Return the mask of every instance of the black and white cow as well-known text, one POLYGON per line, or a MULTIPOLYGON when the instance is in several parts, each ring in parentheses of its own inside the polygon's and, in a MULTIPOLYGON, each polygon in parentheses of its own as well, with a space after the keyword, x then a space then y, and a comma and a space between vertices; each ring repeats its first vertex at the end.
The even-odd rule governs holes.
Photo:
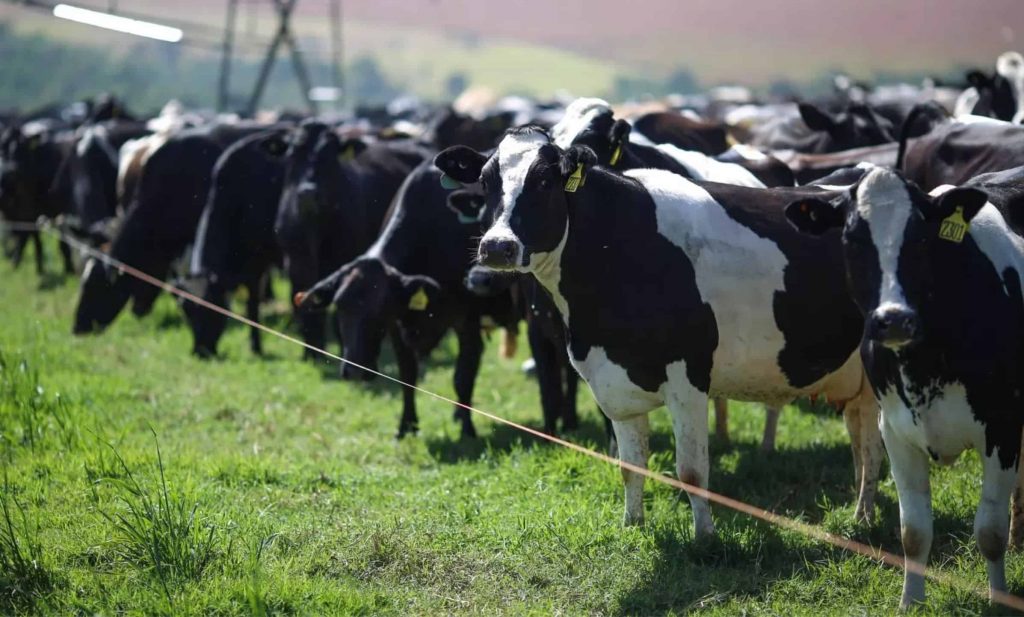
MULTIPOLYGON (((66 132, 55 132, 37 124, 33 127, 12 126, 0 133, 0 216, 6 221, 14 223, 34 223, 41 217, 53 218, 66 213, 69 207, 69 194, 50 190, 61 164, 71 148, 70 134, 66 132)), ((34 246, 37 273, 43 274, 44 255, 41 238, 38 231, 18 229, 10 232, 15 242, 10 254, 15 268, 20 264, 26 244, 31 240, 34 246)), ((62 241, 60 247, 63 259, 64 272, 69 274, 73 272, 70 247, 62 241)))
POLYGON ((967 75, 967 81, 972 85, 963 92, 956 102, 955 111, 956 116, 968 114, 991 117, 1014 123, 1024 123, 1024 56, 1014 50, 1004 53, 997 58, 995 74, 990 75, 978 70, 970 71, 967 75))
MULTIPOLYGON (((259 322, 259 310, 271 267, 280 261, 280 253, 274 232, 274 224, 284 181, 284 160, 282 156, 287 147, 285 139, 287 128, 281 127, 246 137, 230 147, 219 158, 213 172, 212 186, 200 220, 192 253, 187 286, 204 300, 227 307, 230 292, 242 285, 248 290, 246 314, 249 319, 259 322)), ((193 353, 200 357, 216 356, 218 342, 227 324, 226 316, 184 300, 182 307, 193 334, 193 353)), ((253 327, 250 331, 250 349, 257 355, 263 353, 259 329, 253 327)))
POLYGON ((908 178, 927 191, 945 184, 955 185, 961 184, 981 174, 1000 171, 1024 165, 1024 126, 978 116, 966 116, 938 126, 926 135, 907 141, 904 159, 896 161, 908 178))
MULTIPOLYGON (((447 211, 448 193, 440 184, 440 174, 428 161, 416 168, 402 184, 381 235, 366 252, 295 299, 302 307, 323 309, 333 303, 338 309, 346 361, 341 370, 345 379, 372 379, 374 374, 357 368, 356 364, 375 370, 383 339, 390 335, 402 381, 415 384, 418 378, 418 363, 435 347, 449 329, 456 333, 459 353, 455 362, 454 385, 458 402, 471 406, 474 387, 483 351, 481 324, 483 316, 490 316, 497 324, 513 328, 517 320, 507 292, 486 298, 473 295, 462 284, 472 264, 475 230, 470 230, 447 211)), ((414 390, 403 389, 403 408, 397 436, 402 437, 418 430, 414 390)), ((455 417, 460 423, 463 438, 477 435, 468 411, 456 406, 455 417)))
MULTIPOLYGON (((481 264, 498 269, 531 273, 551 295, 567 327, 570 357, 614 425, 621 459, 645 467, 648 449, 648 412, 665 404, 673 418, 679 479, 706 488, 708 479, 708 398, 717 396, 782 405, 798 396, 823 393, 835 401, 848 401, 867 416, 859 425, 869 433, 877 413, 856 351, 863 323, 842 282, 843 263, 838 233, 826 240, 802 237, 784 218, 784 206, 802 195, 836 195, 816 188, 757 189, 691 181, 665 170, 639 169, 617 174, 594 164, 596 156, 587 148, 560 149, 542 129, 530 127, 510 131, 491 157, 466 148, 449 148, 436 157, 435 164, 460 183, 482 182, 488 206, 497 210, 496 220, 478 244, 481 264)), ((626 524, 643 521, 643 476, 624 471, 626 524)), ((714 528, 707 501, 690 495, 697 534, 713 534, 714 528)), ((873 486, 881 453, 880 441, 864 462, 863 484, 873 486)), ((857 516, 869 516, 874 492, 863 490, 857 516)))
POLYGON ((819 154, 881 144, 895 141, 893 124, 865 104, 850 104, 843 112, 833 113, 809 103, 800 103, 799 108, 799 117, 784 117, 758 128, 751 138, 751 145, 768 150, 794 150, 798 152, 819 154))
MULTIPOLYGON (((306 121, 291 131, 288 150, 284 153, 285 179, 275 225, 275 232, 293 292, 305 291, 321 279, 357 257, 370 246, 380 231, 387 211, 400 185, 412 170, 427 157, 427 151, 403 142, 370 144, 358 139, 341 140, 330 126, 318 121, 306 121)), ((327 338, 325 314, 296 307, 296 314, 304 340, 314 346, 324 349, 327 338)), ((305 350, 305 357, 313 358, 312 352, 305 350)))
MULTIPOLYGON (((881 411, 882 432, 899 497, 903 546, 907 559, 922 566, 927 562, 933 537, 929 473, 931 461, 950 465, 965 449, 975 449, 982 458, 983 474, 981 496, 974 525, 977 542, 987 564, 990 590, 1005 591, 1004 556, 1009 530, 1008 502, 1016 484, 1024 418, 1024 298, 1022 294, 1024 267, 1024 168, 980 176, 958 187, 942 186, 927 194, 891 169, 877 168, 839 197, 797 200, 787 208, 787 215, 796 227, 815 235, 841 229, 851 293, 865 318, 861 354, 881 411)), ((901 605, 905 607, 925 599, 924 578, 920 572, 906 570, 901 605)))

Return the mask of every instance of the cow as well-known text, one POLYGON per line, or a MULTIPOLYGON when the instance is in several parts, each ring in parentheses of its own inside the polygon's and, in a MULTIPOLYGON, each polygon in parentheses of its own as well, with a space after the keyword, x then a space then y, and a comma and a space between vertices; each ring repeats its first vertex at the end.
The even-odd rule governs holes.
MULTIPOLYGON (((284 258, 284 265, 294 293, 309 289, 319 280, 362 254, 378 235, 388 208, 401 183, 416 165, 426 159, 427 153, 423 148, 402 142, 369 144, 359 139, 341 140, 328 125, 318 121, 306 121, 291 131, 287 150, 284 154, 285 178, 275 225, 275 235, 284 258)), ((296 314, 304 341, 320 349, 326 346, 326 319, 322 312, 314 312, 296 306, 296 314)), ((303 352, 307 358, 316 357, 307 349, 303 352)))
MULTIPOLYGON (((338 310, 344 347, 343 379, 372 379, 374 374, 359 367, 375 370, 384 336, 390 336, 398 363, 399 377, 404 383, 417 383, 419 358, 425 357, 449 329, 455 332, 458 342, 458 354, 455 365, 454 384, 458 402, 470 406, 483 349, 481 326, 483 316, 490 316, 497 324, 512 328, 518 319, 507 292, 486 298, 473 295, 462 284, 472 264, 475 231, 460 222, 447 211, 448 192, 440 184, 441 175, 428 160, 413 171, 399 189, 382 234, 367 251, 296 298, 296 303, 304 307, 324 308, 333 303, 338 310)), ((397 438, 401 438, 418 430, 414 391, 405 388, 397 438)), ((456 406, 454 416, 460 424, 463 439, 477 436, 468 410, 456 406)))
MULTIPOLYGON (((241 285, 247 288, 246 316, 253 321, 259 322, 259 309, 271 267, 280 261, 280 253, 274 233, 274 223, 284 182, 284 153, 287 148, 287 128, 282 127, 261 132, 242 139, 225 150, 214 167, 210 192, 198 226, 186 287, 206 301, 226 307, 230 293, 241 285)), ((193 354, 202 358, 215 356, 219 340, 227 324, 227 317, 184 300, 182 307, 193 334, 193 354)), ((250 328, 250 348, 255 355, 262 355, 260 329, 250 328)))
POLYGON ((991 117, 1013 123, 1024 123, 1024 56, 1014 50, 1004 53, 997 58, 995 74, 990 75, 978 70, 973 70, 967 73, 967 81, 971 86, 962 92, 956 103, 954 114, 958 116, 970 114, 991 117))
MULTIPOLYGON (((21 126, 12 126, 0 133, 0 213, 5 221, 24 224, 33 224, 41 217, 54 218, 66 212, 69 206, 68 195, 50 191, 61 163, 71 147, 69 136, 64 132, 54 132, 41 127, 26 130, 21 126)), ((31 240, 34 246, 36 270, 41 275, 44 270, 44 254, 39 231, 16 229, 11 234, 14 240, 11 256, 15 268, 20 264, 26 244, 31 240)), ((65 274, 75 272, 69 245, 61 241, 60 248, 65 274)))
MULTIPOLYGON (((814 196, 792 201, 785 212, 795 227, 811 235, 841 232, 850 291, 865 319, 861 354, 873 391, 881 406, 881 430, 899 497, 902 541, 907 561, 923 568, 929 556, 933 533, 929 479, 930 461, 950 465, 965 449, 976 449, 982 460, 982 488, 974 525, 976 539, 987 566, 990 591, 1006 591, 1004 559, 1008 535, 1008 502, 1018 480, 1024 398, 1019 386, 1024 378, 1024 279, 1024 168, 979 176, 957 187, 945 185, 927 193, 890 168, 876 168, 838 196, 814 196)), ((900 603, 903 609, 926 598, 923 572, 907 568, 900 603)))
POLYGON ((810 103, 799 103, 799 117, 785 117, 757 129, 751 137, 750 145, 766 150, 794 150, 801 153, 820 154, 892 142, 896 141, 892 123, 864 104, 849 104, 843 112, 835 113, 822 109, 810 103))
POLYGON ((633 124, 633 129, 645 138, 656 144, 671 144, 683 150, 694 151, 710 156, 718 155, 727 151, 730 146, 727 128, 724 124, 696 119, 674 112, 652 112, 640 116, 633 124))
POLYGON ((1024 165, 1024 126, 977 116, 966 116, 940 125, 926 135, 907 141, 905 148, 905 156, 897 160, 897 167, 902 169, 907 178, 926 191, 942 185, 959 185, 981 174, 1004 170, 1024 165))
MULTIPOLYGON (((845 414, 859 430, 851 432, 856 456, 862 434, 871 436, 876 410, 856 351, 863 323, 842 282, 842 256, 837 235, 826 241, 805 236, 788 226, 782 207, 802 195, 837 194, 817 187, 761 189, 691 181, 665 170, 635 169, 620 175, 595 164, 596 156, 588 147, 559 148, 543 129, 527 127, 510 131, 492 156, 458 146, 439 153, 434 164, 463 185, 480 182, 489 208, 496 208, 495 221, 479 241, 478 258, 484 266, 532 274, 552 297, 566 326, 570 358, 613 423, 621 459, 631 464, 646 467, 650 410, 666 404, 673 419, 678 477, 689 485, 708 486, 708 399, 717 396, 780 405, 801 396, 819 393, 846 404, 845 414)), ((880 440, 867 439, 873 444, 856 463, 861 496, 855 516, 862 520, 872 517, 875 480, 880 462, 880 440)), ((624 469, 626 525, 643 522, 643 476, 624 469)), ((697 536, 714 535, 714 526, 706 499, 690 494, 697 536)))
MULTIPOLYGON (((169 140, 150 157, 142 171, 133 206, 126 215, 110 247, 110 256, 160 279, 166 279, 171 273, 172 262, 183 256, 193 238, 209 191, 213 169, 223 149, 243 137, 266 128, 257 124, 215 125, 182 131, 169 140)), ((84 334, 102 331, 113 321, 130 298, 135 316, 148 315, 160 289, 122 272, 115 266, 94 257, 86 262, 73 324, 73 334, 84 334)))

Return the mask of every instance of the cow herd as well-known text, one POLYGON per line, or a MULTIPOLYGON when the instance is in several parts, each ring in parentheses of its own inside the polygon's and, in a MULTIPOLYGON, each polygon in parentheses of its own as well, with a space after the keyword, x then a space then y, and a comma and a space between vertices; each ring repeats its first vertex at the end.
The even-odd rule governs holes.
MULTIPOLYGON (((873 88, 838 78, 834 94, 815 101, 760 101, 735 89, 618 107, 596 98, 540 102, 510 97, 476 110, 409 106, 338 117, 239 119, 187 111, 174 103, 150 120, 138 120, 113 96, 6 120, 0 140, 0 211, 7 222, 30 223, 42 217, 114 258, 223 307, 244 286, 247 316, 257 321, 275 267, 291 281, 296 325, 307 344, 324 350, 335 337, 343 344, 343 379, 372 379, 385 339, 392 346, 401 381, 416 384, 420 363, 450 330, 458 341, 453 383, 459 403, 470 406, 484 348, 483 328, 502 327, 508 349, 525 319, 541 397, 545 432, 575 429, 578 376, 587 382, 608 422, 611 446, 622 460, 642 468, 648 463, 649 411, 665 405, 672 419, 678 479, 701 488, 709 486, 708 404, 714 401, 717 432, 727 436, 727 399, 761 402, 767 409, 763 447, 773 449, 780 407, 799 397, 824 397, 842 412, 853 447, 858 521, 872 519, 881 461, 888 456, 899 497, 902 539, 908 561, 925 565, 933 538, 928 468, 974 448, 982 458, 982 491, 973 529, 994 591, 1006 591, 1004 557, 1008 542, 1024 536, 1019 470, 1024 408, 1024 57, 1007 51, 990 71, 971 71, 962 87, 906 84, 873 88)), ((159 290, 94 257, 85 260, 73 325, 75 334, 100 333, 129 304, 140 318, 151 310, 159 290)), ((185 300, 182 305, 197 357, 215 357, 227 318, 185 300)), ((644 521, 644 476, 624 469, 626 525, 644 521)), ((38 232, 15 227, 4 240, 16 265, 32 241, 39 271, 44 266, 38 232)), ((707 499, 690 495, 696 535, 716 533, 707 499)), ((924 600, 924 577, 912 566, 906 570, 901 606, 924 600)), ((418 431, 414 390, 405 389, 397 436, 418 431)), ((454 408, 463 438, 477 435, 467 410, 454 408)), ((72 250, 62 243, 63 267, 75 273, 72 250)), ((262 354, 260 331, 251 329, 251 350, 262 354)))

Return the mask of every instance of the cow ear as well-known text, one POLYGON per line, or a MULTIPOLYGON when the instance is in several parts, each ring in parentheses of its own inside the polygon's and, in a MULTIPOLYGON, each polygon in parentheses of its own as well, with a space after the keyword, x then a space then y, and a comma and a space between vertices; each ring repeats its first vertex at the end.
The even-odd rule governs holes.
POLYGON ((588 147, 576 145, 569 148, 562 156, 560 162, 560 169, 562 177, 565 181, 565 192, 574 192, 584 185, 589 168, 596 164, 598 159, 593 150, 588 147))
POLYGON ((317 283, 309 290, 297 292, 293 299, 293 303, 296 308, 305 308, 315 310, 322 310, 334 299, 344 278, 352 268, 352 264, 347 264, 317 283))
POLYGON ((434 166, 449 177, 463 184, 472 184, 478 182, 484 165, 487 161, 487 157, 473 149, 463 145, 456 145, 448 148, 439 153, 434 159, 434 166))
POLYGON ((815 198, 806 198, 790 203, 785 209, 785 214, 790 223, 801 232, 813 235, 821 235, 830 229, 841 228, 844 224, 844 213, 840 205, 815 198))
POLYGON ((284 155, 288 148, 287 142, 282 134, 276 134, 267 137, 260 142, 260 147, 265 154, 271 157, 277 158, 284 155))
POLYGON ((441 291, 439 284, 432 278, 418 275, 414 276, 402 275, 401 280, 401 305, 403 310, 415 313, 422 313, 432 310, 437 304, 441 291))
POLYGON ((974 188, 967 187, 963 188, 953 188, 932 200, 932 205, 929 212, 924 213, 926 218, 934 220, 944 220, 958 212, 963 219, 964 223, 969 223, 980 210, 988 201, 988 196, 984 191, 974 188))
POLYGON ((368 148, 368 144, 361 139, 357 138, 350 138, 343 141, 339 145, 339 162, 349 162, 357 157, 368 148))
POLYGON ((456 214, 460 223, 467 224, 475 224, 480 222, 484 209, 484 198, 481 194, 465 190, 452 191, 448 196, 447 207, 456 214))
POLYGON ((801 118, 807 127, 816 132, 832 132, 837 126, 837 121, 827 112, 810 103, 799 103, 798 108, 801 118))
POLYGON ((621 157, 622 149, 628 141, 632 127, 626 120, 620 119, 614 122, 609 132, 609 138, 612 145, 612 152, 609 164, 611 166, 615 166, 621 157))

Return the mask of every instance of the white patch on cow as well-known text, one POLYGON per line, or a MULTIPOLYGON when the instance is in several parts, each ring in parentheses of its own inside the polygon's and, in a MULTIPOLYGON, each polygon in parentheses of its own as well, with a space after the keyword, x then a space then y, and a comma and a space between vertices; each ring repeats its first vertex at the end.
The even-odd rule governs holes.
POLYGON ((510 223, 518 198, 522 191, 529 171, 538 158, 540 147, 549 143, 548 137, 541 133, 507 135, 499 144, 496 154, 498 161, 498 169, 502 179, 503 193, 501 199, 502 208, 500 216, 485 234, 482 241, 513 241, 517 247, 518 258, 521 266, 525 249, 523 244, 513 231, 510 223))
MULTIPOLYGON (((964 451, 971 448, 984 452, 986 443, 984 425, 975 419, 964 387, 959 381, 941 386, 938 394, 928 401, 916 401, 912 392, 907 393, 915 407, 916 417, 897 394, 895 387, 890 388, 880 399, 880 404, 889 429, 923 452, 937 454, 939 463, 950 464, 964 451)), ((900 377, 905 387, 912 390, 912 386, 901 366, 900 377)))
POLYGON ((958 121, 962 117, 971 116, 975 108, 980 100, 980 96, 976 88, 972 86, 967 88, 960 93, 955 102, 953 111, 953 115, 958 121))
POLYGON ((549 252, 536 252, 531 255, 529 270, 534 276, 546 289, 551 296, 562 317, 564 323, 568 326, 570 317, 570 309, 560 289, 561 275, 561 256, 568 237, 568 226, 567 224, 562 237, 556 248, 549 252))
POLYGON ((590 126, 596 116, 611 112, 611 107, 609 103, 601 99, 595 98, 578 98, 567 107, 563 117, 551 130, 552 139, 553 143, 563 149, 568 149, 580 134, 590 126))
POLYGON ((718 161, 711 157, 700 152, 683 150, 671 144, 659 144, 656 148, 685 167, 694 179, 755 188, 765 188, 764 184, 746 169, 737 164, 718 161))
POLYGON ((759 161, 766 160, 768 156, 755 147, 744 144, 733 144, 725 154, 733 152, 742 158, 749 161, 759 161))
POLYGON ((879 292, 878 311, 882 314, 888 310, 906 310, 907 303, 898 279, 898 259, 902 248, 905 231, 913 206, 903 180, 890 170, 876 167, 863 178, 857 194, 857 212, 868 224, 878 257, 881 274, 881 283, 879 292))
POLYGON ((640 414, 646 413, 663 404, 662 392, 647 392, 631 381, 625 369, 608 358, 607 353, 603 347, 592 346, 585 359, 578 361, 570 355, 571 362, 578 372, 587 382, 604 412, 613 420, 624 420, 640 414))
POLYGON ((721 395, 740 400, 780 403, 789 402, 795 393, 778 366, 777 356, 785 344, 784 336, 776 324, 773 310, 775 293, 785 290, 783 275, 788 261, 776 244, 730 218, 722 206, 702 188, 682 177, 664 170, 643 169, 627 171, 625 175, 639 179, 655 202, 658 232, 684 251, 693 265, 701 298, 711 306, 720 332, 719 346, 714 352, 711 389, 711 396, 721 395))
POLYGON ((1016 107, 1016 111, 1010 122, 1019 124, 1024 122, 1024 56, 1015 51, 1002 53, 997 60, 997 73, 1009 81, 1014 92, 1016 107))

